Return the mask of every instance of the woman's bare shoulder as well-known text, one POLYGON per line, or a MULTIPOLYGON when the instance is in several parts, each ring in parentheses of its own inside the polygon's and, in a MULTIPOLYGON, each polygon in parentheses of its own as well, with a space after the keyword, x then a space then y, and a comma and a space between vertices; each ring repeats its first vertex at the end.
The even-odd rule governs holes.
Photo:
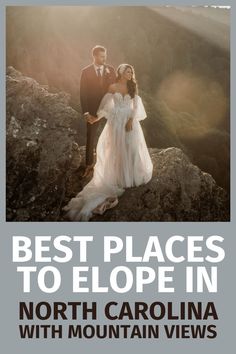
POLYGON ((117 84, 116 83, 112 83, 114 84, 109 85, 108 92, 111 93, 115 93, 116 92, 117 84))

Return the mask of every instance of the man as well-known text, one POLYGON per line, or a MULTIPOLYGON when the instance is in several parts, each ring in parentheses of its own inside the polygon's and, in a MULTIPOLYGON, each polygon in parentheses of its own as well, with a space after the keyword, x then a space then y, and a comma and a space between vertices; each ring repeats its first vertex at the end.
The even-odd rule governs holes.
POLYGON ((97 111, 100 103, 103 97, 108 91, 109 85, 115 82, 116 76, 114 68, 110 65, 106 64, 107 52, 106 48, 102 46, 96 45, 92 50, 93 63, 89 65, 82 69, 80 81, 80 101, 83 115, 86 119, 87 123, 86 160, 86 164, 85 169, 83 176, 84 177, 91 173, 95 162, 94 159, 94 154, 96 135, 99 124, 99 121, 96 116, 97 111))

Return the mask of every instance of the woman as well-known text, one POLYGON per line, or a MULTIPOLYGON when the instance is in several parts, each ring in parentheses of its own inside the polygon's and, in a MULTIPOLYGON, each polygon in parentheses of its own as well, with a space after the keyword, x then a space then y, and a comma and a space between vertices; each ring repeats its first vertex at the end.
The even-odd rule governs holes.
POLYGON ((88 221, 95 213, 102 214, 106 210, 111 208, 118 204, 118 197, 122 195, 127 188, 147 183, 152 178, 153 166, 146 144, 142 129, 139 121, 146 118, 146 112, 141 98, 138 94, 137 85, 135 78, 134 68, 128 64, 121 64, 117 69, 117 76, 116 83, 110 85, 108 92, 104 95, 97 112, 97 121, 103 117, 107 119, 106 124, 98 140, 96 151, 97 159, 95 164, 93 177, 89 183, 73 198, 69 202, 62 210, 68 211, 66 215, 72 220, 79 220, 88 221))

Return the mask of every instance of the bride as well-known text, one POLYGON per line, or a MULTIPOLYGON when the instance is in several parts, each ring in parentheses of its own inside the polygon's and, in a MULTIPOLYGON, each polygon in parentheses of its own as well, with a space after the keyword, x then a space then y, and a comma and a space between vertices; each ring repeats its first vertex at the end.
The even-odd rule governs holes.
POLYGON ((141 98, 138 94, 134 68, 128 64, 120 64, 117 69, 117 74, 116 83, 110 85, 108 91, 103 97, 97 112, 97 116, 92 123, 104 117, 107 121, 97 143, 96 153, 97 157, 93 177, 87 185, 73 198, 69 202, 62 210, 68 211, 66 215, 71 220, 80 221, 87 221, 95 214, 102 214, 107 210, 117 205, 119 196, 123 194, 126 188, 148 183, 152 177, 153 165, 146 144, 142 129, 139 121, 146 119, 146 112, 141 98))

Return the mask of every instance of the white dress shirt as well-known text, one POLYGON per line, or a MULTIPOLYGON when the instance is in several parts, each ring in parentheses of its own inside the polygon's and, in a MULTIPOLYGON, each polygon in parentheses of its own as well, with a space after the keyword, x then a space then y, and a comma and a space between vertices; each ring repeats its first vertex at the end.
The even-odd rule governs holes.
POLYGON ((98 73, 97 69, 100 68, 101 70, 100 71, 101 75, 103 75, 104 67, 104 65, 96 65, 94 62, 93 66, 94 64, 94 69, 95 69, 97 76, 98 74, 98 73))

